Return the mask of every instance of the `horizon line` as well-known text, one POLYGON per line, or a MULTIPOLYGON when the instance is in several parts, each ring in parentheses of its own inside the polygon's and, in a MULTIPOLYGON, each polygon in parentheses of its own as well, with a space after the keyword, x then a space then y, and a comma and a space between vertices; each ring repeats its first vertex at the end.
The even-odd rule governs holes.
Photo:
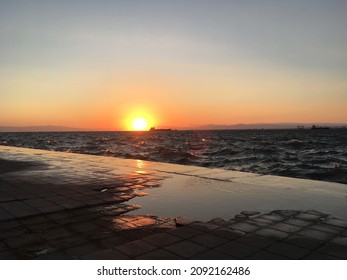
MULTIPOLYGON (((309 128, 314 125, 319 125, 330 126, 333 128, 337 128, 346 127, 347 123, 319 122, 307 122, 303 123, 297 122, 280 122, 278 123, 249 123, 227 124, 211 124, 197 125, 186 127, 179 127, 175 126, 171 127, 161 125, 156 127, 161 128, 169 128, 175 130, 185 131, 194 130, 241 130, 264 129, 286 129, 309 128), (309 125, 310 127, 304 127, 309 125)), ((134 130, 103 129, 91 128, 80 128, 57 125, 30 125, 26 126, 0 126, 0 132, 146 132, 150 130, 142 130, 138 131, 134 130)))

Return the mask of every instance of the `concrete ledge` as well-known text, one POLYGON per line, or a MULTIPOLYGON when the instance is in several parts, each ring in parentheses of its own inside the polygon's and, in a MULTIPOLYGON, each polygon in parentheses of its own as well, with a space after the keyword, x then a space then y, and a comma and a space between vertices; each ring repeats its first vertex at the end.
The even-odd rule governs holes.
POLYGON ((0 259, 347 259, 347 211, 346 200, 347 186, 342 184, 288 178, 197 167, 95 156, 0 146, 0 259))

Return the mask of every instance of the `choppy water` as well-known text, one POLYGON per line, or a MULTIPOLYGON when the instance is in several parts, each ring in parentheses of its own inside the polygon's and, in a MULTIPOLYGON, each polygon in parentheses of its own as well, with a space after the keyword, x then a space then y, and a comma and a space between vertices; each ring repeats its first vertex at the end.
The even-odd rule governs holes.
POLYGON ((144 132, 69 132, 31 133, 0 133, 0 145, 6 145, 69 152, 81 153, 165 162, 189 165, 194 165, 268 174, 339 182, 347 184, 347 129, 331 129, 329 130, 260 130, 194 131, 144 132))

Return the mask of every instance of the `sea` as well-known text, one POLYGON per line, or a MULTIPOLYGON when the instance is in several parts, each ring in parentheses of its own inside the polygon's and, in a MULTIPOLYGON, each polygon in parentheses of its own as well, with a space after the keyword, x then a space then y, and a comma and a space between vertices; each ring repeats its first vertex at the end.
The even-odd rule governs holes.
POLYGON ((249 172, 343 183, 347 185, 347 129, 333 129, 319 130, 303 129, 277 130, 234 130, 188 131, 120 132, 36 132, 0 133, 0 145, 20 147, 96 155, 163 162, 249 172))

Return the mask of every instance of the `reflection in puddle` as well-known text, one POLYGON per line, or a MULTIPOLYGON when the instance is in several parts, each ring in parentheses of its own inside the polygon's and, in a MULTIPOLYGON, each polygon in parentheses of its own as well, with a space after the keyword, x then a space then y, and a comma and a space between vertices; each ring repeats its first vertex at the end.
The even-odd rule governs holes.
POLYGON ((152 214, 165 217, 173 217, 181 216, 188 217, 194 220, 207 221, 218 217, 228 220, 244 210, 253 210, 264 212, 280 209, 317 209, 341 217, 346 217, 345 208, 339 207, 342 198, 339 191, 333 192, 331 186, 329 193, 323 193, 313 182, 279 177, 267 181, 267 177, 261 178, 249 178, 246 184, 245 179, 237 181, 226 181, 216 180, 192 176, 187 176, 175 174, 175 175, 160 182, 160 188, 145 189, 149 196, 135 198, 130 202, 140 204, 141 208, 131 213, 136 214, 152 214), (302 188, 305 183, 306 187, 302 188))

